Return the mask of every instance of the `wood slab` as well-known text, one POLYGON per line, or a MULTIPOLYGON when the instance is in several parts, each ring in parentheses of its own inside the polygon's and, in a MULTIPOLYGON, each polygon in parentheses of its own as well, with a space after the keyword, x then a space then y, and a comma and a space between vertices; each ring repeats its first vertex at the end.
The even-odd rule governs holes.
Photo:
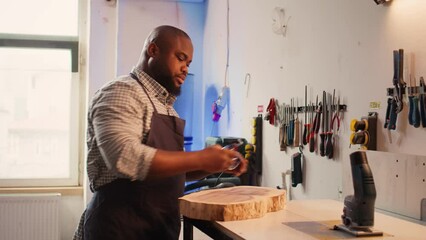
POLYGON ((195 219, 214 221, 230 221, 250 219, 263 217, 266 213, 278 211, 283 209, 285 205, 285 190, 281 190, 273 188, 250 186, 237 186, 226 188, 205 190, 189 194, 179 198, 179 202, 181 214, 187 217, 195 219))

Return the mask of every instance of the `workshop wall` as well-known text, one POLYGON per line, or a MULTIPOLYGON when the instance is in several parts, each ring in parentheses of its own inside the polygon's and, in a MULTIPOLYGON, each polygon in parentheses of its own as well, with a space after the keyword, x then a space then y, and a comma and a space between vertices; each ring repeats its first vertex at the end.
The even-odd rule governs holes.
MULTIPOLYGON (((419 77, 426 74, 426 50, 424 41, 426 33, 425 18, 426 2, 419 0, 395 0, 386 5, 377 5, 371 0, 319 0, 277 0, 271 1, 241 0, 230 0, 230 52, 229 75, 231 94, 229 110, 224 113, 219 123, 220 135, 242 136, 251 139, 251 118, 257 115, 257 105, 263 105, 265 110, 271 97, 275 98, 282 102, 289 103, 292 97, 299 99, 299 105, 304 101, 304 86, 308 84, 309 94, 308 99, 314 101, 317 94, 321 95, 323 90, 331 93, 335 88, 348 108, 344 115, 343 126, 339 134, 339 145, 333 161, 305 150, 305 175, 304 184, 291 189, 292 198, 330 198, 339 199, 348 192, 352 192, 349 168, 349 153, 355 150, 358 146, 349 147, 350 130, 349 126, 351 119, 359 119, 372 111, 378 112, 377 147, 379 151, 397 153, 420 155, 426 154, 423 148, 426 130, 422 128, 415 129, 407 123, 408 105, 398 117, 397 130, 391 132, 392 143, 383 127, 387 101, 386 89, 392 87, 393 69, 393 50, 403 48, 406 54, 414 53, 416 62, 414 75, 418 81, 419 77), (274 34, 272 28, 274 7, 284 8, 285 12, 284 22, 287 26, 286 36, 274 34), (380 102, 379 109, 370 109, 370 102, 380 102), (245 84, 245 77, 249 73, 251 77, 250 83, 245 84)), ((223 84, 226 62, 226 35, 227 1, 223 0, 207 1, 207 15, 205 28, 204 59, 203 78, 206 86, 213 85, 219 89, 223 84)), ((281 184, 281 173, 291 168, 290 157, 297 149, 280 152, 278 142, 278 128, 264 121, 263 150, 263 185, 273 187, 281 184)))

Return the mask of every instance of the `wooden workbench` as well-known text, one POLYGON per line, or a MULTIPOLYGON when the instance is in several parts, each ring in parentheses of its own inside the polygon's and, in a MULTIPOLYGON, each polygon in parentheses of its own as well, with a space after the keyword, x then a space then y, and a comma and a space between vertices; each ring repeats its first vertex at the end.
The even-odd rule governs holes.
POLYGON ((265 239, 269 240, 280 239, 290 239, 294 240, 301 239, 305 240, 312 239, 360 239, 374 240, 378 239, 407 240, 426 239, 426 223, 405 220, 375 211, 375 229, 383 232, 385 234, 380 237, 374 237, 356 238, 346 233, 330 229, 336 224, 341 224, 340 216, 343 208, 343 203, 335 200, 292 200, 286 204, 285 209, 277 212, 272 212, 267 214, 261 218, 237 221, 217 221, 211 222, 200 220, 196 220, 184 217, 184 239, 188 240, 192 239, 192 226, 195 226, 208 235, 215 239, 241 239, 254 240, 265 239))

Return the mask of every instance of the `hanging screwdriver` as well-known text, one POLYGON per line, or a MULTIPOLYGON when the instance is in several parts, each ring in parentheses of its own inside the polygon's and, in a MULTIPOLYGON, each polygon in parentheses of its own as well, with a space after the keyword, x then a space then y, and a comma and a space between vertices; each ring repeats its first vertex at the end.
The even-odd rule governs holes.
POLYGON ((306 138, 305 140, 308 145, 309 142, 310 132, 312 119, 311 106, 310 102, 307 106, 307 116, 308 120, 307 118, 306 134, 306 138))
POLYGON ((306 128, 306 135, 305 140, 307 145, 309 142, 310 136, 310 132, 312 123, 313 115, 311 108, 312 108, 312 104, 310 104, 312 103, 308 104, 307 108, 308 114, 308 120, 306 128))
POLYGON ((315 117, 318 120, 313 122, 315 122, 314 126, 315 124, 315 134, 318 134, 319 133, 320 125, 321 116, 322 110, 322 104, 320 103, 318 103, 318 94, 317 96, 316 105, 317 109, 315 117))
POLYGON ((311 125, 311 130, 309 136, 309 150, 310 152, 314 152, 315 150, 315 136, 317 132, 318 134, 319 128, 319 123, 321 111, 320 106, 318 103, 318 94, 316 100, 316 104, 317 105, 313 106, 312 112, 315 107, 315 115, 313 121, 311 125))
POLYGON ((409 74, 409 84, 410 84, 408 100, 409 98, 409 112, 408 116, 409 124, 412 125, 417 129, 420 125, 420 114, 418 106, 419 100, 417 95, 417 91, 414 91, 416 86, 416 82, 415 77, 412 77, 415 71, 414 67, 415 67, 414 53, 411 53, 410 56, 409 66, 410 69, 409 74), (413 80, 414 82, 414 87, 413 84, 413 80))
POLYGON ((293 147, 298 147, 300 144, 300 122, 298 118, 299 107, 298 100, 297 98, 297 102, 295 110, 296 115, 294 124, 295 124, 294 141, 293 147))
POLYGON ((411 93, 409 97, 409 117, 408 115, 409 120, 409 124, 415 126, 413 127, 418 128, 420 125, 420 115, 419 108, 418 103, 419 105, 419 100, 417 96, 415 96, 412 92, 413 87, 411 85, 411 78, 410 81, 410 91, 411 93))
POLYGON ((288 146, 292 146, 293 145, 294 129, 294 100, 292 97, 291 101, 290 110, 289 115, 290 113, 290 118, 289 127, 287 133, 288 139, 287 137, 288 142, 288 146))
POLYGON ((326 147, 325 152, 326 156, 330 159, 333 158, 333 145, 332 140, 333 136, 333 132, 332 119, 331 121, 334 112, 332 108, 337 109, 337 108, 335 105, 335 90, 333 90, 333 94, 332 101, 329 101, 328 108, 329 110, 328 115, 328 117, 329 115, 327 124, 326 122, 328 129, 326 137, 326 147))
POLYGON ((304 125, 303 134, 303 138, 302 142, 304 146, 305 145, 308 143, 307 138, 307 134, 309 126, 309 123, 307 121, 307 87, 305 84, 305 105, 304 110, 305 114, 304 125))
POLYGON ((420 111, 420 116, 423 128, 426 128, 426 113, 425 98, 424 94, 425 90, 425 85, 424 78, 422 77, 420 77, 420 89, 419 93, 420 111))
POLYGON ((325 146, 326 136, 327 128, 326 130, 327 114, 326 93, 327 92, 323 91, 322 111, 322 131, 320 134, 320 156, 325 156, 325 146))
POLYGON ((286 151, 287 141, 287 121, 286 106, 283 102, 280 108, 280 111, 282 115, 283 120, 281 124, 279 137, 280 141, 280 150, 282 151, 286 151))

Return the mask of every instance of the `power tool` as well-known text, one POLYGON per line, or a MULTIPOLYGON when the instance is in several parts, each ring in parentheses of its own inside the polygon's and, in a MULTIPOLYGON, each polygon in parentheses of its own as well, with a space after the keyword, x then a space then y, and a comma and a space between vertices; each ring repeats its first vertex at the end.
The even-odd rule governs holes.
POLYGON ((341 216, 343 224, 337 225, 336 224, 335 229, 343 230, 355 236, 382 236, 384 233, 373 229, 374 221, 376 191, 372 172, 368 163, 366 153, 365 151, 357 151, 350 154, 350 158, 354 191, 354 195, 345 196, 344 202, 343 215, 341 216))

